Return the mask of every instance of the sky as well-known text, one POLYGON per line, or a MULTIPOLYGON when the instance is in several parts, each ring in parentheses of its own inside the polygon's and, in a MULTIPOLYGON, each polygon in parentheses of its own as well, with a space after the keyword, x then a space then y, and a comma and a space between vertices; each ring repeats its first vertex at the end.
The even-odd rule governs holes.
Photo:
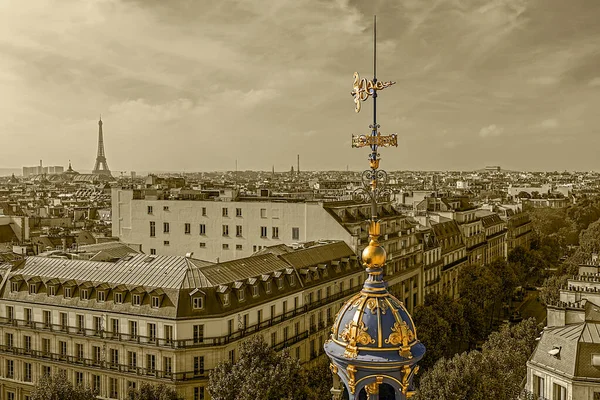
POLYGON ((102 114, 106 157, 112 171, 215 171, 241 169, 288 171, 300 155, 301 170, 359 170, 368 168, 368 149, 351 149, 351 135, 368 133, 372 107, 369 100, 356 115, 351 94, 354 71, 369 79, 372 75, 372 19, 377 13, 378 43, 377 78, 398 82, 378 96, 378 118, 382 134, 398 133, 400 146, 381 150, 381 168, 392 170, 473 170, 492 164, 515 170, 600 170, 597 150, 600 146, 600 0, 413 0, 381 1, 341 0, 1 0, 0 5, 0 167, 20 167, 24 165, 67 165, 71 159, 75 170, 91 171, 97 153, 98 119, 102 114))

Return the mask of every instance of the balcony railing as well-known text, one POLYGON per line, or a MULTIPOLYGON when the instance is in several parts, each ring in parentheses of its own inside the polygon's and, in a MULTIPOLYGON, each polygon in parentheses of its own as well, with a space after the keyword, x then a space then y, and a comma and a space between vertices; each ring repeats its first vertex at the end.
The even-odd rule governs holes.
POLYGON ((27 351, 22 348, 0 345, 0 352, 25 357, 29 359, 41 359, 46 362, 51 361, 70 364, 82 367, 94 368, 135 375, 145 375, 172 381, 183 381, 207 378, 210 370, 204 370, 204 373, 200 375, 197 371, 188 371, 175 373, 171 371, 165 371, 148 368, 143 368, 131 365, 111 363, 100 359, 91 359, 46 352, 34 350, 27 351))
POLYGON ((276 351, 280 351, 297 343, 308 338, 308 331, 305 331, 297 335, 273 346, 271 347, 276 351))

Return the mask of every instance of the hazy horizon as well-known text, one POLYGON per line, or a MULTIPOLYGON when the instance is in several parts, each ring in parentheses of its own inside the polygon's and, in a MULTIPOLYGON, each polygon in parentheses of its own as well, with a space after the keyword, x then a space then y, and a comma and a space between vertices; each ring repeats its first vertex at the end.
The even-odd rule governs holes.
POLYGON ((96 156, 98 117, 102 113, 106 156, 114 176, 125 170, 215 171, 233 170, 237 159, 239 170, 288 171, 300 153, 300 170, 364 170, 367 166, 367 150, 350 149, 351 134, 367 133, 372 109, 368 103, 357 116, 350 95, 353 71, 369 78, 372 74, 372 15, 378 14, 378 79, 398 81, 396 85, 380 93, 378 107, 382 134, 399 133, 399 149, 383 149, 381 167, 387 170, 472 171, 493 164, 512 170, 545 171, 587 171, 599 169, 594 149, 598 148, 600 115, 594 111, 600 99, 600 2, 589 0, 474 0, 375 2, 346 1, 210 2, 141 0, 37 1, 6 0, 0 3, 0 82, 1 86, 0 159, 8 168, 39 165, 65 165, 70 158, 76 171, 92 170, 96 156))

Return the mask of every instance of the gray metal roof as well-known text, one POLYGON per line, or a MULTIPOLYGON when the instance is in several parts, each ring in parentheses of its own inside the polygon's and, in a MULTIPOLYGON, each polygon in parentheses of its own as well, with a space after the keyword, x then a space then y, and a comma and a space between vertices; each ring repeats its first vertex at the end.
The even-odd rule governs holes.
POLYGON ((355 254, 351 248, 343 241, 330 243, 296 251, 292 253, 282 254, 280 257, 296 268, 299 269, 320 264, 321 263, 326 263, 332 260, 340 259, 345 257, 349 257, 355 254))
POLYGON ((201 268, 202 272, 212 285, 216 285, 246 280, 252 277, 264 275, 268 275, 278 270, 284 270, 290 267, 288 264, 273 254, 265 254, 254 256, 230 261, 201 268))

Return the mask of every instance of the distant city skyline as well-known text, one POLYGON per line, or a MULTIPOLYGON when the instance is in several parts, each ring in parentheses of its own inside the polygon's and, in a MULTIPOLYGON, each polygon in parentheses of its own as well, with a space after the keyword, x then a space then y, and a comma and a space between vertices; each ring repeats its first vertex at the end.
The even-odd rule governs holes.
POLYGON ((600 100, 600 3, 592 0, 478 0, 375 2, 343 1, 219 2, 108 0, 82 2, 6 0, 0 3, 0 111, 0 168, 15 168, 37 165, 42 158, 45 165, 67 165, 70 158, 76 171, 92 170, 97 152, 98 117, 102 113, 106 157, 116 177, 122 171, 234 171, 236 159, 240 170, 284 171, 296 165, 296 154, 301 154, 300 170, 362 170, 368 153, 350 149, 350 135, 369 132, 370 108, 355 116, 350 92, 354 70, 367 78, 372 72, 370 32, 373 14, 378 14, 378 78, 397 81, 396 89, 382 92, 379 110, 382 134, 399 134, 399 149, 386 156, 387 170, 476 170, 494 164, 510 170, 551 171, 600 170, 595 151, 600 143, 597 107, 600 100))

